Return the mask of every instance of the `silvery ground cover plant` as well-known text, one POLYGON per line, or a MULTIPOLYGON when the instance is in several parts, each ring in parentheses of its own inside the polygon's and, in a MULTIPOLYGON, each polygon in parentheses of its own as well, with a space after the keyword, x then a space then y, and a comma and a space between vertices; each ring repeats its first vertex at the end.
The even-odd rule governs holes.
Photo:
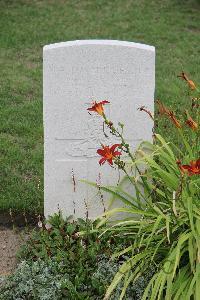
POLYGON ((143 141, 134 154, 123 136, 124 125, 120 122, 116 125, 107 118, 105 108, 109 100, 103 100, 95 101, 88 109, 89 113, 98 114, 104 124, 103 129, 108 141, 107 145, 103 145, 96 151, 100 156, 99 165, 106 163, 124 175, 115 186, 104 186, 91 182, 86 183, 108 194, 112 201, 116 199, 121 200, 122 206, 105 212, 102 218, 94 221, 80 219, 75 222, 63 219, 61 214, 53 216, 46 222, 41 222, 39 231, 35 232, 21 251, 20 256, 23 261, 19 266, 15 274, 8 279, 1 291, 1 299, 53 299, 118 299, 148 299, 152 300, 191 299, 198 300, 200 293, 200 147, 200 132, 199 128, 200 108, 199 88, 186 73, 181 72, 178 76, 186 85, 186 93, 188 97, 188 108, 179 115, 170 107, 165 106, 161 100, 157 100, 157 118, 145 107, 139 107, 140 113, 145 113, 155 122, 154 143, 143 141), (165 140, 156 130, 158 124, 171 125, 175 133, 165 140), (114 135, 121 142, 109 146, 109 135, 114 135), (113 219, 119 212, 124 214, 120 220, 113 219))

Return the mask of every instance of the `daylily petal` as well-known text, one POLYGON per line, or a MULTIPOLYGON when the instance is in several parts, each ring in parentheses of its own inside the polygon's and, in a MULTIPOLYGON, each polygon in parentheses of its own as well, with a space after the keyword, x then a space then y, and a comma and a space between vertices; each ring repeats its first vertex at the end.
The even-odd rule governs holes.
POLYGON ((104 100, 99 103, 104 105, 105 104, 111 103, 109 102, 110 101, 104 100))
POLYGON ((103 149, 98 149, 97 152, 99 155, 103 156, 105 152, 105 150, 103 149))
POLYGON ((196 166, 200 169, 200 160, 199 158, 196 162, 196 166))
POLYGON ((111 146, 110 150, 112 151, 110 152, 114 152, 114 150, 118 147, 122 145, 120 144, 113 144, 115 145, 111 146))
POLYGON ((113 164, 112 158, 111 158, 107 160, 112 166, 113 164))
POLYGON ((116 151, 112 154, 115 156, 119 156, 123 154, 122 153, 118 151, 116 151))
POLYGON ((105 163, 106 159, 104 157, 99 160, 99 164, 102 165, 105 163))
POLYGON ((191 166, 187 165, 181 165, 181 169, 182 168, 186 170, 190 170, 191 168, 191 166))

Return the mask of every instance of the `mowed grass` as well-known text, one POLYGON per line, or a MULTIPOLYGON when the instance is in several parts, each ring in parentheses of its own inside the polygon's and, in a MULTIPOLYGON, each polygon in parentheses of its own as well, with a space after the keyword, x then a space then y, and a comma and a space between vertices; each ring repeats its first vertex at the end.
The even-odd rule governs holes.
POLYGON ((42 48, 45 44, 78 39, 115 39, 132 41, 154 45, 156 49, 156 97, 162 99, 164 103, 181 109, 187 103, 184 94, 184 83, 176 78, 177 73, 183 70, 189 74, 195 82, 200 82, 199 74, 200 50, 200 4, 197 0, 179 1, 159 0, 155 1, 147 0, 134 1, 128 0, 40 0, 0 0, 0 25, 1 29, 0 40, 0 63, 1 67, 0 86, 0 210, 25 210, 31 212, 41 212, 43 208, 43 132, 42 109, 42 48))

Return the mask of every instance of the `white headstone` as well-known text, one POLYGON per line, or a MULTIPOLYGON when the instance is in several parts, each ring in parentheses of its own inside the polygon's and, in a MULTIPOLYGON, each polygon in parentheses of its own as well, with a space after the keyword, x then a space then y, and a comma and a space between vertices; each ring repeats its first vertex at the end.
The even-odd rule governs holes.
POLYGON ((85 179, 93 182, 97 181, 102 184, 111 184, 116 182, 118 173, 106 163, 101 167, 98 163, 100 158, 96 152, 102 143, 108 145, 119 142, 115 139, 105 139, 102 128, 102 117, 94 113, 90 115, 86 109, 91 106, 92 101, 109 100, 110 104, 104 106, 107 116, 116 123, 121 122, 125 125, 124 134, 130 144, 134 149, 142 140, 151 140, 153 122, 144 114, 136 109, 144 105, 153 112, 154 108, 155 62, 155 49, 151 46, 129 42, 106 40, 85 40, 59 43, 45 46, 43 51, 44 67, 43 73, 44 97, 44 141, 45 145, 44 154, 44 210, 45 216, 51 215, 60 209, 66 217, 75 213, 75 217, 85 217, 87 210, 89 218, 99 216, 107 205, 105 196, 103 206, 101 197, 97 196, 97 190, 78 180, 85 179))

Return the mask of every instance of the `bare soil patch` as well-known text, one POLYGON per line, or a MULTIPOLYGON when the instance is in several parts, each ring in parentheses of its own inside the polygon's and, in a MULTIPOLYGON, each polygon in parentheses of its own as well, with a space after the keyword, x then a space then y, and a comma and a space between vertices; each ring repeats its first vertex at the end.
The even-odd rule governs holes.
POLYGON ((44 216, 38 215, 34 214, 36 215, 30 214, 25 212, 23 213, 16 211, 9 211, 11 212, 4 211, 0 211, 0 227, 11 228, 15 227, 18 228, 23 228, 27 226, 36 226, 39 220, 41 220, 45 217, 44 216))
MULTIPOLYGON (((20 213, 18 212, 0 212, 0 277, 3 277, 9 275, 13 272, 16 267, 17 263, 17 259, 16 255, 21 246, 25 243, 29 236, 29 232, 37 225, 38 221, 38 216, 34 215, 20 213)), ((42 219, 44 218, 40 215, 39 217, 42 219)))
POLYGON ((6 276, 11 274, 15 268, 17 263, 16 254, 20 247, 25 241, 27 237, 23 231, 21 230, 15 230, 8 228, 2 228, 1 226, 0 231, 0 276, 6 276))

